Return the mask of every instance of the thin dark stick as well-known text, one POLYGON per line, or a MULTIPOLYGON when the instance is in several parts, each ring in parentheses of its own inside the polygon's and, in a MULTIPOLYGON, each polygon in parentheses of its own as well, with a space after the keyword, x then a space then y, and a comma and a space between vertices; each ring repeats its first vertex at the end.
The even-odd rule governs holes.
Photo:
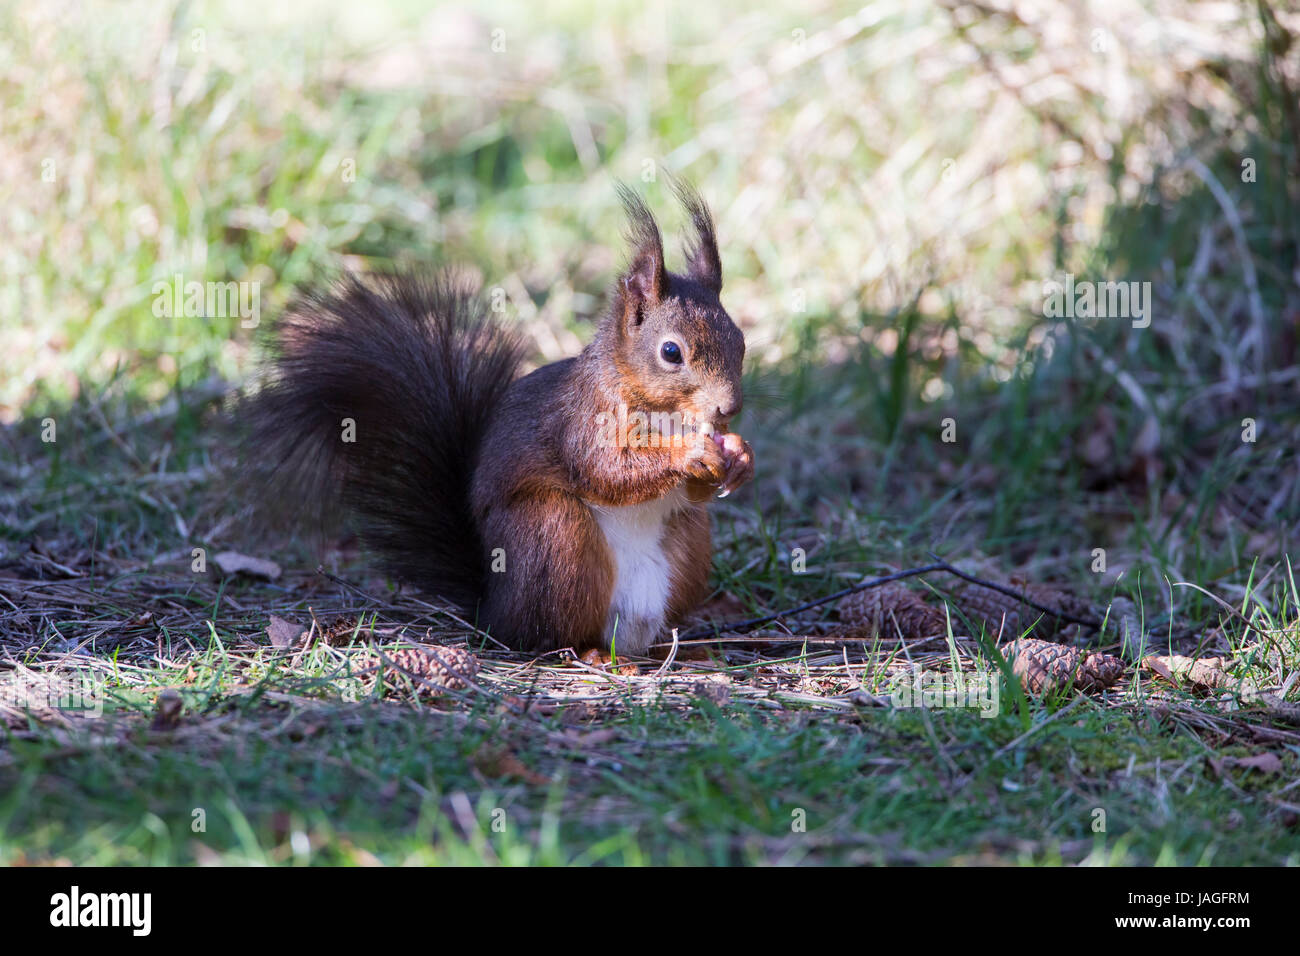
POLYGON ((682 636, 679 640, 689 640, 710 636, 716 633, 748 630, 763 624, 805 611, 841 598, 853 593, 895 581, 935 571, 944 570, 948 567, 944 562, 908 569, 886 576, 869 580, 820 598, 805 603, 796 607, 777 612, 766 616, 737 622, 723 623, 693 630, 682 636))
POLYGON ((941 569, 971 583, 997 591, 1007 596, 1015 598, 1026 605, 1058 619, 1100 630, 1103 623, 1093 618, 1080 617, 1034 602, 1024 595, 1007 586, 981 579, 945 563, 941 569))
POLYGON ((726 632, 742 632, 831 602, 855 593, 896 581, 938 571, 952 574, 971 583, 997 591, 1052 617, 1100 630, 1101 622, 1094 619, 1077 617, 1057 609, 1050 608, 1031 600, 1027 596, 1001 584, 984 580, 960 570, 943 560, 932 564, 903 570, 889 575, 871 579, 800 605, 765 616, 737 622, 723 623, 693 630, 682 636, 679 640, 692 640, 726 632))
MULTIPOLYGON (((912 577, 934 572, 949 573, 970 583, 1001 593, 1054 618, 1100 630, 1103 623, 1093 618, 1079 617, 1034 601, 1010 587, 974 576, 940 560, 928 565, 905 569, 895 573, 871 579, 791 608, 786 609, 761 617, 734 622, 726 622, 695 629, 679 637, 679 641, 695 640, 725 633, 742 633, 756 627, 812 609, 855 593, 912 577)), ((381 602, 358 587, 318 567, 318 572, 339 584, 377 603, 381 602)))

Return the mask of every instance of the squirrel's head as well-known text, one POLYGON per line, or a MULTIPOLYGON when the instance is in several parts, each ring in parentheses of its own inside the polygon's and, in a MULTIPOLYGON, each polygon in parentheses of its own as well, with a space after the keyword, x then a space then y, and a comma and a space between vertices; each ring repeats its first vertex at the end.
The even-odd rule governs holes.
POLYGON ((674 189, 691 222, 696 236, 685 247, 687 269, 683 275, 666 270, 661 235, 653 215, 637 195, 623 185, 619 193, 628 214, 631 255, 627 270, 619 279, 602 333, 612 340, 613 357, 620 374, 623 397, 629 407, 650 411, 679 411, 691 413, 694 421, 721 429, 742 409, 741 376, 745 339, 720 302, 722 272, 712 218, 702 198, 687 184, 674 180, 674 189))

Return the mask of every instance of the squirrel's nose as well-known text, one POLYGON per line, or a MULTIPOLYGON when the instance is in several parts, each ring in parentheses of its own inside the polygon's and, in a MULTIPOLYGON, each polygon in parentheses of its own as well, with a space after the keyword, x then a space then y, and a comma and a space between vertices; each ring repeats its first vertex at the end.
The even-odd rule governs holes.
POLYGON ((717 408, 717 413, 719 418, 728 420, 736 416, 741 411, 742 405, 742 399, 737 398, 725 408, 720 405, 717 408))

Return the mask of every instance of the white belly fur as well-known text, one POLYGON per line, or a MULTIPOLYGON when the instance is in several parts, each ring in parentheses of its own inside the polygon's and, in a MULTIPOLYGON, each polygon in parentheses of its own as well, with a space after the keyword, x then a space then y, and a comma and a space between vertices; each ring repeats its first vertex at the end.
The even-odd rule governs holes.
POLYGON ((607 644, 612 641, 615 653, 643 655, 659 635, 664 624, 670 588, 670 567, 663 545, 663 530, 668 517, 688 504, 684 494, 679 488, 662 498, 636 505, 617 507, 590 506, 603 534, 615 564, 615 579, 604 637, 607 644))

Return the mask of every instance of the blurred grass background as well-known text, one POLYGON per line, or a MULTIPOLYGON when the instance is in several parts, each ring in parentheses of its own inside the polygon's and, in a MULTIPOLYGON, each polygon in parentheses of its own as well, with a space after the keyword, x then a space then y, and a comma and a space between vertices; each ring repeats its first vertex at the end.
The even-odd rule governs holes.
MULTIPOLYGON (((131 422, 155 406, 183 412, 251 372, 253 334, 235 317, 157 318, 151 289, 161 280, 259 282, 264 321, 303 283, 333 268, 425 263, 465 266, 507 297, 510 313, 535 337, 539 362, 572 354, 584 340, 622 256, 615 179, 640 185, 672 233, 679 226, 656 174, 666 168, 695 180, 716 210, 727 278, 724 300, 750 340, 753 398, 746 428, 763 440, 760 496, 834 565, 834 542, 886 537, 893 543, 970 546, 1047 563, 1101 540, 1182 576, 1240 573, 1246 551, 1281 556, 1299 516, 1297 372, 1298 14, 1279 5, 1166 2, 881 3, 851 4, 505 3, 463 5, 299 3, 275 12, 247 2, 5 5, 0 11, 0 216, 0 416, 24 460, 43 415, 70 407, 89 444, 56 449, 56 466, 102 483, 103 422, 131 422), (1082 279, 1151 281, 1154 291, 1152 327, 1044 318, 1042 284, 1069 271, 1082 279), (1241 442, 1242 417, 1260 421, 1258 442, 1241 442), (953 418, 957 443, 940 442, 940 423, 953 418)), ((8 497, 7 538, 19 539, 89 500, 62 492, 55 502, 8 497)), ((197 419, 179 416, 169 466, 208 468, 197 419)), ((8 478, 26 488, 33 470, 22 462, 8 478)))

